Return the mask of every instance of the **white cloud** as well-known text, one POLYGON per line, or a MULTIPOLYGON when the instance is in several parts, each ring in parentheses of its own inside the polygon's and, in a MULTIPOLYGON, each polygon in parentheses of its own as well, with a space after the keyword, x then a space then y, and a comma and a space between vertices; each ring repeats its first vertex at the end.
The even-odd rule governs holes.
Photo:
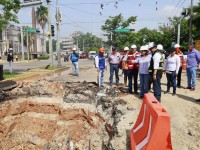
POLYGON ((166 18, 177 16, 181 16, 180 15, 182 11, 182 8, 173 6, 174 5, 167 5, 162 9, 158 9, 157 13, 155 14, 159 17, 166 18))

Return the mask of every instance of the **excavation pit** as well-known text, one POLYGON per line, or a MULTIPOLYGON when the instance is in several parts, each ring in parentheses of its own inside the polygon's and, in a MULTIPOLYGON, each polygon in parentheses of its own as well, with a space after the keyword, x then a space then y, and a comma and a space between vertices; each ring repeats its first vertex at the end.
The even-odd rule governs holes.
POLYGON ((10 150, 23 149, 45 149, 43 150, 52 149, 58 149, 97 150, 110 149, 108 150, 116 149, 118 141, 122 141, 124 148, 126 147, 126 137, 122 136, 122 131, 119 132, 118 125, 127 112, 134 109, 129 107, 125 101, 115 97, 120 93, 114 88, 98 88, 95 83, 80 82, 74 83, 63 83, 44 81, 35 82, 29 82, 19 83, 14 89, 7 91, 1 91, 0 96, 6 100, 0 103, 0 149, 10 150), (124 137, 124 141, 119 138, 124 137))
MULTIPOLYGON (((31 149, 40 149, 46 146, 54 147, 56 149, 67 148, 69 145, 69 141, 73 142, 74 146, 79 149, 87 149, 87 148, 91 142, 91 138, 93 134, 98 135, 100 140, 102 135, 103 138, 106 133, 101 129, 105 121, 101 114, 95 112, 95 108, 91 108, 93 107, 85 104, 84 108, 78 107, 74 105, 63 104, 62 101, 57 100, 55 104, 55 99, 49 98, 35 98, 33 99, 23 99, 12 102, 8 102, 2 105, 1 106, 0 113, 1 117, 0 132, 1 149, 18 149, 22 148, 31 149), (49 103, 45 103, 42 101, 49 101, 49 103), (79 144, 82 147, 78 147, 79 144), (75 144, 78 143, 78 145, 75 144)), ((98 144, 101 145, 102 143, 98 144)))

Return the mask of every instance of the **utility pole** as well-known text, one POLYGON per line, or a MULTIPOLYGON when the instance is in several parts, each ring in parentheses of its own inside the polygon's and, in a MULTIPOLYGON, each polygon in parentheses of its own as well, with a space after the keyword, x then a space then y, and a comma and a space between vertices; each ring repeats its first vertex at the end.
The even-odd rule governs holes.
POLYGON ((180 44, 180 34, 181 26, 181 22, 184 17, 185 16, 181 16, 178 21, 178 27, 177 40, 177 44, 180 44))
POLYGON ((27 50, 28 60, 30 60, 29 51, 30 53, 29 44, 29 35, 27 31, 27 40, 26 38, 27 42, 27 50))
POLYGON ((83 41, 83 53, 85 51, 84 44, 84 38, 83 41))
POLYGON ((57 47, 58 60, 57 67, 61 67, 61 62, 60 47, 60 22, 61 16, 59 10, 58 4, 58 0, 56 0, 56 18, 57 32, 57 42, 56 49, 57 47))
POLYGON ((49 38, 49 51, 51 63, 51 66, 53 66, 53 55, 52 46, 52 42, 51 27, 51 13, 50 9, 51 11, 50 2, 52 1, 48 0, 47 0, 48 8, 48 24, 49 38))
POLYGON ((193 44, 192 39, 192 22, 193 8, 193 0, 191 0, 191 6, 190 10, 191 8, 190 13, 190 24, 189 37, 189 44, 192 45, 193 44))
POLYGON ((23 27, 21 25, 20 29, 21 33, 21 46, 22 56, 22 60, 24 60, 24 47, 23 34, 23 27))
POLYGON ((112 30, 111 33, 111 53, 112 51, 112 39, 113 41, 112 34, 112 30))

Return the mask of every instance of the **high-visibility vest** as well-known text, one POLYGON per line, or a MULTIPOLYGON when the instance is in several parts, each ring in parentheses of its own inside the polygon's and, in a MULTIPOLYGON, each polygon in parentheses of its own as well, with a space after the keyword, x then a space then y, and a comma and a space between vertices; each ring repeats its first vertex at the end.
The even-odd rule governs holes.
POLYGON ((164 61, 163 54, 157 51, 156 52, 152 54, 152 57, 150 62, 149 71, 150 73, 153 72, 154 68, 154 64, 153 57, 156 53, 159 53, 161 56, 159 64, 159 66, 158 70, 162 70, 164 65, 164 61))
POLYGON ((103 55, 98 54, 97 57, 98 55, 99 63, 99 69, 101 70, 105 69, 105 56, 103 55))
POLYGON ((133 60, 137 59, 140 55, 140 53, 136 51, 134 54, 131 52, 128 53, 128 57, 127 61, 128 67, 129 70, 134 69, 139 69, 139 63, 132 63, 132 59, 133 60))

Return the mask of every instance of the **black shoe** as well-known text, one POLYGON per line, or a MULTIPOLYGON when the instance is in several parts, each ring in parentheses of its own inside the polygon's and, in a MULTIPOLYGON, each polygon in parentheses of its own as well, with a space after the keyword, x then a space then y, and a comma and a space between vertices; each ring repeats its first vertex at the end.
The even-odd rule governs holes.
POLYGON ((177 88, 181 88, 181 86, 177 86, 177 88))
POLYGON ((139 93, 138 92, 134 92, 134 94, 139 95, 139 93))
POLYGON ((200 99, 196 99, 196 102, 200 102, 200 99))
POLYGON ((191 89, 191 87, 186 87, 183 89, 191 89))
POLYGON ((144 98, 144 96, 140 96, 140 98, 144 98))
POLYGON ((177 95, 176 94, 175 91, 172 95, 173 96, 177 95))
POLYGON ((164 94, 168 94, 170 92, 168 90, 164 92, 164 94))

